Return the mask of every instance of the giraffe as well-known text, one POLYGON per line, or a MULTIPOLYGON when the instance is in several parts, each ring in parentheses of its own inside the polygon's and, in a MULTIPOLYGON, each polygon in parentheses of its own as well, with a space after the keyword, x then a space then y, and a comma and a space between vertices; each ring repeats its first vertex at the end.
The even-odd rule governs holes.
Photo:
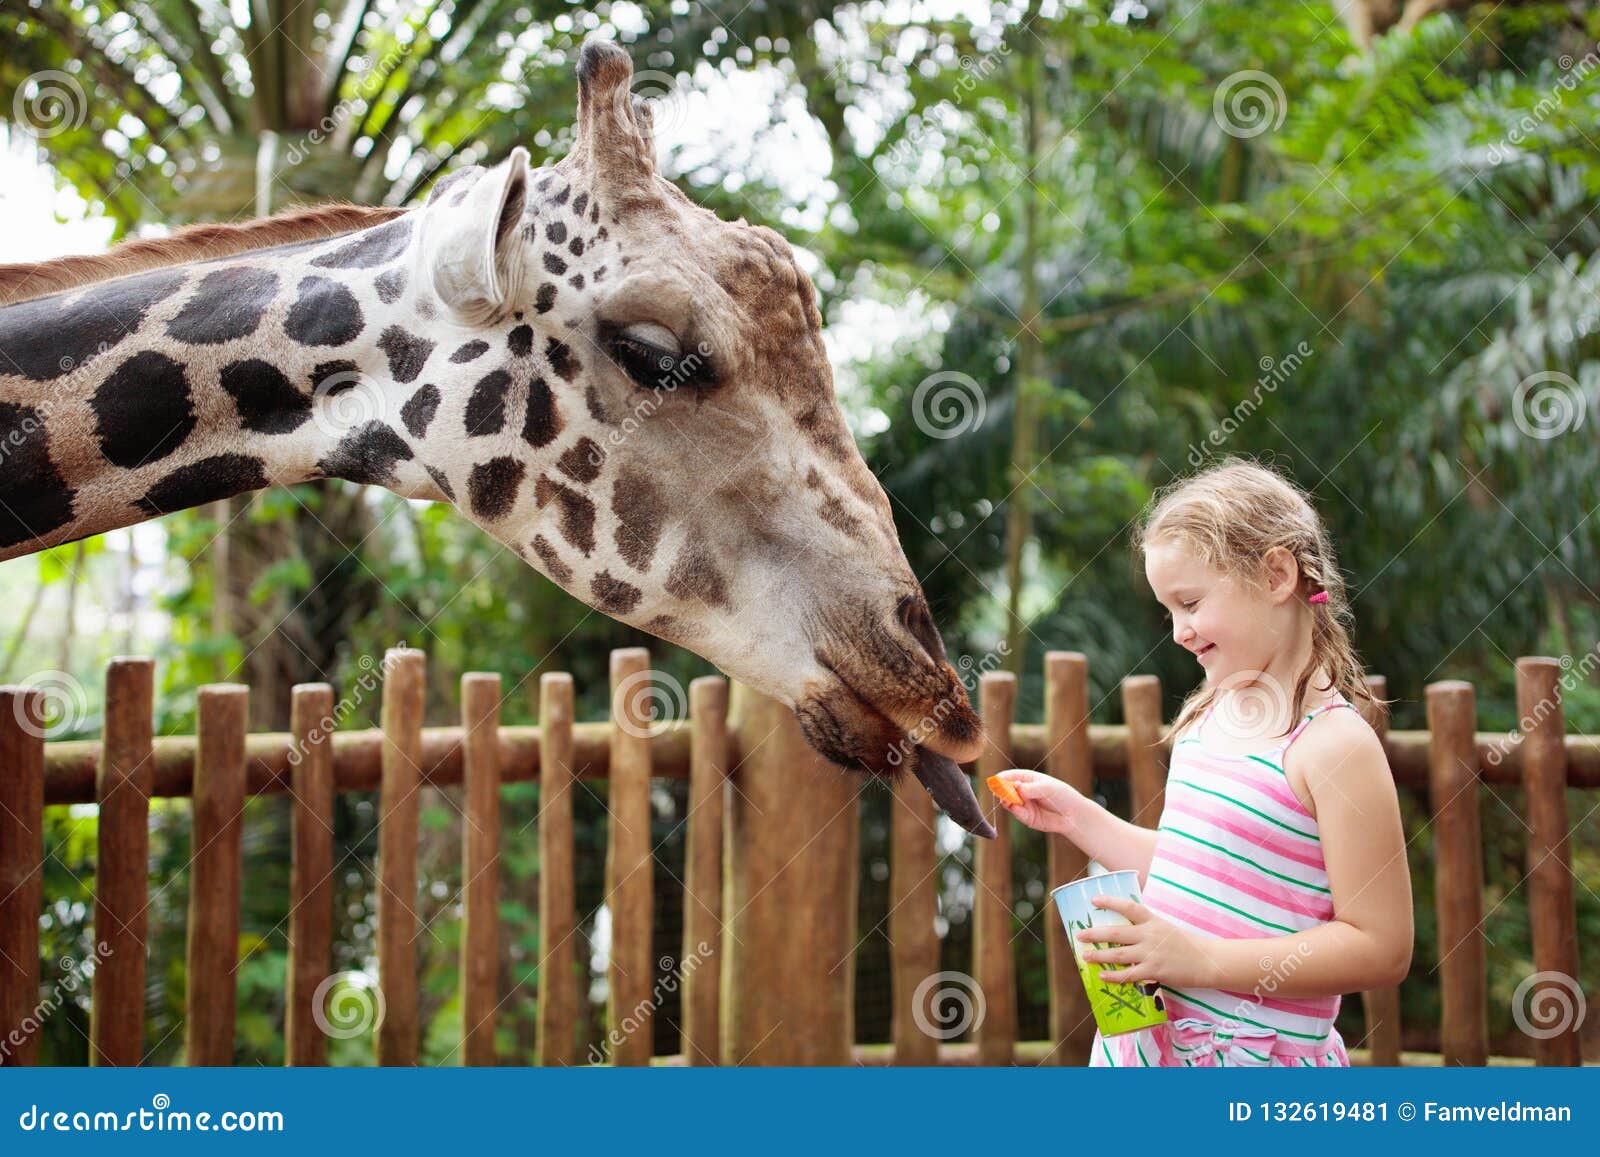
POLYGON ((719 219, 657 172, 648 106, 631 96, 632 62, 621 46, 591 38, 579 51, 575 144, 559 162, 533 171, 521 146, 492 168, 465 165, 437 182, 422 206, 407 210, 337 206, 122 245, 105 257, 1 268, 0 381, 0 561, 244 492, 327 477, 382 486, 404 497, 449 503, 545 576, 597 611, 691 650, 794 711, 807 743, 838 766, 893 780, 909 768, 951 818, 982 838, 994 835, 958 762, 976 758, 986 740, 897 536, 888 497, 854 445, 836 400, 814 288, 783 237, 768 228, 719 219))

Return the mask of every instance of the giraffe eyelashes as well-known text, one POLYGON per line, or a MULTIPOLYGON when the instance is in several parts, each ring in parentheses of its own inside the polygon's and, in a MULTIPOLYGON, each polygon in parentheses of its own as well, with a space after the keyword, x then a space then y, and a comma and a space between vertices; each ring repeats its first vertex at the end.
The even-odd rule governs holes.
POLYGON ((687 383, 706 389, 715 384, 715 375, 702 347, 685 354, 676 336, 665 327, 655 323, 641 323, 624 327, 607 327, 602 333, 602 345, 615 363, 640 387, 655 390, 671 390, 687 383))

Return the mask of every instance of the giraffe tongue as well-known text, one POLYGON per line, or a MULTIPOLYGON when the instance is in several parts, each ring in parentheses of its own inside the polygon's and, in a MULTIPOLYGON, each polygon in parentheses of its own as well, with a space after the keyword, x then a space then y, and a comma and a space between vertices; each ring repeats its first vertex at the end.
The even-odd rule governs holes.
POLYGON ((984 838, 995 838, 996 830, 982 815, 978 801, 967 775, 954 761, 923 746, 918 744, 915 774, 938 806, 964 829, 984 838))

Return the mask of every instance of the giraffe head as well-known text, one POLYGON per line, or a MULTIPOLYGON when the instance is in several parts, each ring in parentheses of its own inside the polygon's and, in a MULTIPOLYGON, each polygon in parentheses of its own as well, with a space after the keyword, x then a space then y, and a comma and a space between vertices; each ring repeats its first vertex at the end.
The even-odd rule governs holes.
POLYGON ((898 539, 888 498, 856 449, 836 401, 814 288, 785 241, 771 229, 718 219, 656 172, 649 109, 630 96, 631 62, 620 47, 590 40, 581 51, 576 143, 560 163, 531 173, 520 147, 494 169, 463 168, 437 184, 418 218, 412 284, 423 308, 474 332, 450 358, 459 385, 452 398, 436 393, 406 405, 430 410, 420 460, 450 488, 460 510, 580 600, 609 615, 692 650, 752 687, 794 708, 807 741, 836 764, 891 776, 909 767, 948 813, 969 830, 992 834, 956 761, 976 758, 984 738, 898 539))

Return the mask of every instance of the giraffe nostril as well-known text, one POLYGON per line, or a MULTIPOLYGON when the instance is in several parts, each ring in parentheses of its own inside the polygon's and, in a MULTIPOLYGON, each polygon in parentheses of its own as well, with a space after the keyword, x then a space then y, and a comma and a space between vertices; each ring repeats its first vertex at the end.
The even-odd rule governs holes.
POLYGON ((897 606, 897 618, 920 644, 929 656, 937 663, 947 662, 947 655, 942 640, 924 600, 920 595, 906 595, 897 606))

